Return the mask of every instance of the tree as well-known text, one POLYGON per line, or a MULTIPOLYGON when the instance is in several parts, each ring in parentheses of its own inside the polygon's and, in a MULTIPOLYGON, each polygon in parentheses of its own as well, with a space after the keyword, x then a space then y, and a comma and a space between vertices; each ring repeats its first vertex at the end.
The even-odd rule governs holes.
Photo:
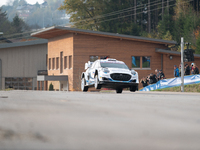
POLYGON ((182 16, 185 16, 189 8, 189 2, 186 0, 176 0, 176 4, 174 8, 174 12, 175 12, 174 18, 175 20, 182 16))
POLYGON ((53 85, 52 82, 49 86, 49 91, 53 91, 54 89, 53 90, 53 85))
POLYGON ((4 22, 6 19, 7 21, 7 17, 5 16, 7 16, 6 12, 3 12, 1 6, 0 9, 0 24, 4 22))
POLYGON ((22 34, 19 34, 25 32, 23 31, 28 31, 30 28, 23 20, 19 18, 17 14, 16 15, 15 17, 14 17, 12 22, 11 23, 13 29, 12 33, 14 34, 15 33, 17 34, 12 37, 19 38, 17 37, 22 37, 22 34))
POLYGON ((133 35, 139 36, 141 31, 141 27, 137 23, 137 11, 132 9, 133 8, 135 9, 136 2, 132 3, 131 4, 129 0, 109 0, 111 1, 107 1, 107 3, 106 8, 102 11, 102 15, 106 16, 102 18, 101 19, 99 27, 99 30, 102 31, 116 33, 124 34, 133 35), (134 17, 134 18, 132 17, 133 15, 134 17))
POLYGON ((179 10, 179 14, 176 13, 174 17, 175 21, 175 27, 173 32, 174 40, 176 40, 179 44, 180 42, 181 37, 184 37, 184 41, 190 42, 190 43, 194 44, 193 36, 194 38, 193 32, 197 27, 200 23, 200 19, 196 13, 191 6, 185 5, 177 9, 179 10), (187 11, 182 9, 185 8, 187 9, 187 11))
POLYGON ((194 8, 190 6, 186 15, 185 16, 184 31, 184 36, 187 41, 191 43, 193 43, 193 35, 194 37, 193 32, 196 28, 197 30, 197 28, 200 23, 200 19, 196 13, 193 9, 194 8))
POLYGON ((71 15, 70 20, 70 22, 72 22, 74 26, 79 28, 84 29, 98 30, 98 20, 99 22, 98 16, 102 14, 102 10, 104 9, 106 5, 105 6, 106 1, 98 0, 89 0, 85 1, 79 0, 65 0, 61 6, 60 5, 59 10, 66 10, 66 13, 71 15))
POLYGON ((161 20, 160 21, 158 24, 157 28, 158 32, 158 38, 161 38, 162 40, 163 36, 164 36, 168 33, 167 32, 171 33, 169 34, 173 33, 174 25, 174 20, 173 22, 172 17, 169 13, 168 15, 168 11, 169 10, 165 9, 165 12, 163 16, 163 19, 161 20))
POLYGON ((4 35, 7 34, 9 34, 11 30, 11 23, 8 21, 6 12, 3 12, 1 6, 0 8, 0 31, 4 33, 4 35))
POLYGON ((196 48, 195 52, 196 54, 200 54, 200 34, 199 34, 197 39, 196 42, 196 48))
POLYGON ((137 5, 136 0, 132 1, 128 0, 91 0, 84 1, 80 0, 65 0, 63 4, 59 9, 60 10, 66 10, 66 13, 71 15, 70 20, 73 24, 73 26, 77 28, 94 30, 108 32, 125 34, 134 35, 140 35, 141 28, 140 28, 138 23, 137 22, 138 19, 136 5, 137 5))
POLYGON ((22 33, 22 20, 18 17, 17 13, 16 15, 13 19, 13 20, 12 24, 15 29, 15 32, 18 33, 22 33))

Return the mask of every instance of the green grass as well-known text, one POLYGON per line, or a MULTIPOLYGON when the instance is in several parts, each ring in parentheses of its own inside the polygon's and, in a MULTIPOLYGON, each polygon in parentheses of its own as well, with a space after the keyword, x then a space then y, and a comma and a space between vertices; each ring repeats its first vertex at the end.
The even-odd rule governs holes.
MULTIPOLYGON (((185 85, 184 88, 184 92, 200 92, 200 84, 188 84, 190 85, 185 85)), ((167 88, 155 90, 153 91, 164 91, 177 92, 181 92, 181 87, 180 86, 176 86, 178 87, 167 88)))

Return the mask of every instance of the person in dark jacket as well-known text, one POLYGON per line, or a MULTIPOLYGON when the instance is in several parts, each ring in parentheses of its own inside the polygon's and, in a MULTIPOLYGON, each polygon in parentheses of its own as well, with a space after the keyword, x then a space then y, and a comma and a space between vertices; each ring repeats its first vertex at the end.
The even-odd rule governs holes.
POLYGON ((161 69, 160 71, 159 69, 159 80, 165 79, 165 75, 164 74, 161 69))
POLYGON ((199 74, 199 70, 195 63, 194 62, 193 67, 194 74, 199 74))
POLYGON ((190 75, 190 68, 188 64, 186 64, 185 67, 185 75, 190 75))
POLYGON ((149 84, 153 84, 157 82, 156 75, 152 73, 148 76, 149 84))
POLYGON ((148 86, 148 82, 147 78, 143 77, 140 82, 141 84, 142 82, 143 87, 144 87, 148 86))

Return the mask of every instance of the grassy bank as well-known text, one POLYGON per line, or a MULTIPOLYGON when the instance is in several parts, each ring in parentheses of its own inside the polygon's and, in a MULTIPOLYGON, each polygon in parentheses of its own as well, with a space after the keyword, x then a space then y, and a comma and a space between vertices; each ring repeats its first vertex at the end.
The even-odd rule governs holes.
MULTIPOLYGON (((184 88, 184 92, 200 92, 200 84, 188 84, 190 85, 185 85, 184 88)), ((177 92, 181 92, 181 87, 179 86, 177 87, 167 88, 155 90, 156 91, 166 91, 177 92)))

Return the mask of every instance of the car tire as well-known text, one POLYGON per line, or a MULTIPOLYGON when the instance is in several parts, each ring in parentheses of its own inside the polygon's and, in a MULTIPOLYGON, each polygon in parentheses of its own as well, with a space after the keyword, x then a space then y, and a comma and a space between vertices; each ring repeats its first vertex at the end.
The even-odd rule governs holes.
POLYGON ((117 90, 116 88, 116 93, 122 93, 123 89, 122 88, 118 88, 117 90))
POLYGON ((86 86, 86 83, 85 78, 82 78, 81 83, 81 89, 83 92, 87 92, 88 90, 88 86, 86 86))
POLYGON ((131 88, 130 86, 130 91, 133 92, 135 92, 137 90, 137 86, 132 86, 131 88))
POLYGON ((94 85, 95 89, 101 89, 101 85, 99 84, 98 75, 95 75, 95 84, 94 85))

